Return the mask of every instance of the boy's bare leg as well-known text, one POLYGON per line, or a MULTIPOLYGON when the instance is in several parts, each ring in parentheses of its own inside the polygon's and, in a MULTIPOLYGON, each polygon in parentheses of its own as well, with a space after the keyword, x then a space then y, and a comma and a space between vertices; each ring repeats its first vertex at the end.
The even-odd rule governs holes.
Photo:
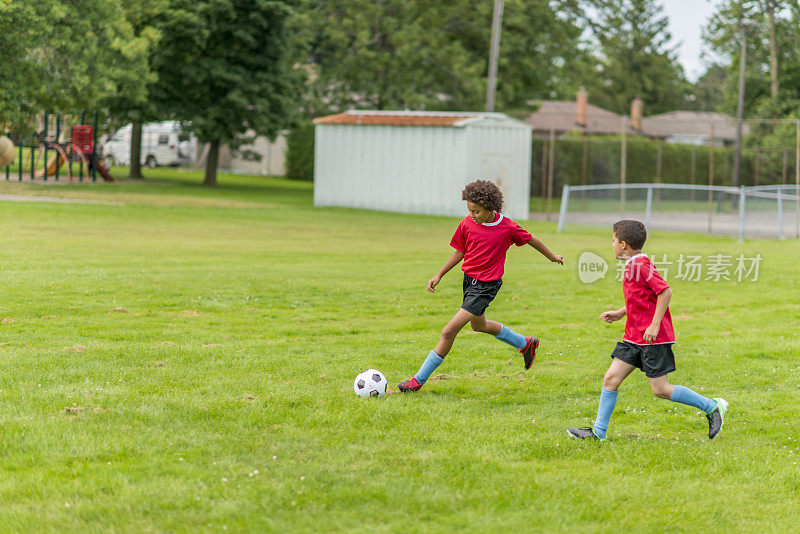
POLYGON ((611 363, 603 378, 603 388, 609 391, 616 392, 619 386, 636 368, 636 367, 617 358, 613 358, 611 363))
POLYGON ((485 314, 478 317, 474 317, 470 322, 471 328, 475 331, 490 334, 495 336, 501 332, 501 324, 495 321, 487 320, 485 314))
POLYGON ((462 308, 461 308, 447 324, 444 328, 441 334, 440 339, 434 350, 442 358, 448 354, 451 349, 455 339, 458 334, 465 325, 475 319, 475 315, 462 308))
POLYGON ((669 400, 672 396, 674 388, 669 382, 668 375, 664 375, 654 378, 648 378, 653 394, 660 398, 669 400))

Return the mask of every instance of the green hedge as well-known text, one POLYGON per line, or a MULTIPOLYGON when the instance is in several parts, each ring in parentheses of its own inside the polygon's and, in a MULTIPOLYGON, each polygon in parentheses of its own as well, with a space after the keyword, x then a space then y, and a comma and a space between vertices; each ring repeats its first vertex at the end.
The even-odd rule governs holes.
POLYGON ((314 148, 315 132, 313 123, 310 121, 304 121, 290 131, 287 138, 286 167, 286 177, 301 180, 313 180, 314 174, 314 148))
MULTIPOLYGON (((709 147, 667 143, 645 138, 628 137, 627 142, 627 163, 626 182, 631 183, 661 182, 666 183, 692 183, 692 153, 694 150, 694 184, 709 184, 709 147), (657 172, 658 148, 659 143, 662 151, 660 180, 657 172)), ((586 184, 618 183, 620 179, 621 142, 619 137, 592 137, 586 139, 587 161, 586 184)), ((581 185, 583 181, 584 140, 580 138, 556 139, 554 148, 553 195, 559 197, 563 184, 581 185)), ((744 148, 741 155, 740 185, 772 184, 783 182, 784 160, 782 151, 758 151, 758 177, 756 181, 756 149, 744 148)), ((734 147, 716 147, 714 151, 714 185, 731 185, 734 154, 734 147)), ((548 139, 535 139, 533 143, 531 184, 533 196, 542 196, 543 152, 548 150, 548 139)), ((787 181, 794 182, 794 150, 786 160, 787 181)))

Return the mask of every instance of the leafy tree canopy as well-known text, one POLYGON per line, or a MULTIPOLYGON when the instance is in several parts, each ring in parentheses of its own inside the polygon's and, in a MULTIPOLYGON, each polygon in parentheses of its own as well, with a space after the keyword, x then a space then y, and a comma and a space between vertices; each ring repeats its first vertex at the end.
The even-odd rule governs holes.
MULTIPOLYGON (((288 62, 289 42, 285 24, 292 11, 286 2, 266 0, 174 0, 161 25, 161 41, 152 61, 159 80, 150 95, 164 109, 169 109, 174 118, 187 122, 200 141, 210 143, 217 149, 222 142, 235 148, 248 139, 247 134, 263 135, 272 138, 291 124, 299 100, 298 79, 288 62)), ((209 156, 206 183, 215 183, 216 162, 209 156)))
MULTIPOLYGON (((306 110, 312 115, 354 107, 390 109, 482 110, 485 100, 493 2, 471 0, 438 1, 368 0, 306 1, 291 24, 296 37, 298 60, 309 72, 309 96, 306 110)), ((497 90, 497 108, 503 110, 524 109, 529 99, 560 96, 578 85, 571 67, 574 59, 587 53, 579 46, 582 30, 577 24, 580 8, 577 0, 536 1, 506 0, 504 9, 497 90)))
POLYGON ((25 130, 27 117, 44 109, 56 112, 71 112, 94 109, 105 99, 117 94, 126 79, 141 77, 147 68, 146 48, 135 34, 121 2, 117 0, 38 0, 34 2, 0 2, 0 30, 3 61, 0 65, 0 118, 18 130, 25 130))
POLYGON ((637 96, 641 97, 647 115, 671 111, 685 107, 691 88, 676 57, 674 48, 669 46, 671 36, 668 30, 668 19, 664 13, 661 2, 653 0, 593 0, 592 4, 596 14, 590 22, 593 36, 598 45, 599 85, 588 86, 593 103, 621 114, 629 114, 631 101, 637 96))

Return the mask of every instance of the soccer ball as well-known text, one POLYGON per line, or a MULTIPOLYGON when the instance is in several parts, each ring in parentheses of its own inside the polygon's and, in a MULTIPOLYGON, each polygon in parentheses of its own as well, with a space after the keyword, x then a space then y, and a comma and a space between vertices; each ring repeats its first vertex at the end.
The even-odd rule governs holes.
POLYGON ((358 374, 354 381, 354 390, 356 394, 362 397, 379 397, 385 395, 387 388, 387 381, 385 377, 380 371, 373 369, 368 369, 358 374))

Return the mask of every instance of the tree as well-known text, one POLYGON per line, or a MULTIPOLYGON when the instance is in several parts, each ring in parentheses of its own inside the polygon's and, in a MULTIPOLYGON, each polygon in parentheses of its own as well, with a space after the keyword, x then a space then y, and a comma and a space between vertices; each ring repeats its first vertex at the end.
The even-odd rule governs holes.
MULTIPOLYGON (((367 0, 307 1, 301 4, 300 15, 293 23, 294 33, 301 42, 299 60, 310 72, 306 108, 311 115, 355 107, 390 109, 482 110, 485 100, 493 2, 469 0, 437 1, 367 0)), ((577 88, 570 65, 575 57, 586 53, 579 45, 582 31, 576 22, 580 12, 578 0, 535 1, 505 0, 497 89, 497 109, 506 110, 526 109, 529 99, 559 96, 568 81, 577 88)))
POLYGON ((34 2, 0 2, 0 27, 3 61, 0 65, 0 115, 17 129, 24 127, 28 118, 44 109, 65 113, 94 109, 105 99, 117 93, 119 80, 129 76, 136 76, 146 59, 139 49, 131 27, 119 2, 104 0, 38 0, 34 2))
POLYGON ((18 129, 22 120, 22 103, 30 99, 36 76, 37 59, 28 57, 28 50, 32 49, 38 35, 36 30, 46 27, 37 24, 46 24, 44 4, 0 3, 0 34, 2 38, 0 51, 4 59, 0 64, 0 119, 4 128, 18 129), (22 28, 32 28, 35 30, 23 32, 22 28))
POLYGON ((766 14, 769 44, 770 86, 770 94, 773 99, 777 99, 779 91, 779 65, 777 35, 777 18, 781 12, 788 8, 793 7, 797 8, 798 4, 796 0, 756 0, 756 6, 761 12, 766 14))
POLYGON ((286 2, 263 0, 175 0, 160 26, 162 38, 153 58, 153 66, 159 78, 151 95, 165 109, 171 109, 175 118, 186 122, 199 140, 210 144, 203 185, 215 186, 219 146, 224 143, 236 148, 248 140, 247 133, 273 138, 283 129, 290 125, 296 112, 297 76, 288 65, 289 46, 286 25, 290 10, 286 2))
POLYGON ((169 0, 121 0, 121 4, 131 28, 131 47, 137 58, 142 58, 135 66, 124 71, 117 83, 117 92, 104 100, 103 104, 116 125, 132 122, 129 179, 142 179, 141 164, 141 148, 142 124, 146 121, 157 120, 160 114, 155 102, 149 95, 149 89, 155 84, 157 77, 151 66, 151 59, 161 35, 157 27, 158 22, 167 10, 169 0))
POLYGON ((721 108, 724 98, 723 91, 728 75, 726 67, 718 64, 712 64, 694 85, 694 92, 692 101, 688 106, 689 109, 700 111, 717 111, 721 108))
POLYGON ((798 27, 800 6, 797 0, 726 0, 718 8, 703 31, 703 37, 717 56, 729 58, 728 81, 724 87, 724 108, 730 112, 734 109, 738 92, 737 83, 741 41, 743 37, 742 24, 747 23, 747 53, 745 106, 746 114, 754 114, 757 108, 766 109, 759 103, 766 97, 776 102, 769 108, 773 110, 781 107, 779 101, 785 98, 791 99, 800 96, 796 75, 800 63, 798 27), (786 88, 787 94, 782 95, 782 88, 786 88))
POLYGON ((624 114, 629 112, 631 102, 637 95, 641 98, 648 113, 659 113, 679 109, 686 101, 690 87, 677 60, 674 48, 668 47, 671 36, 667 29, 668 21, 660 2, 649 0, 592 0, 599 17, 592 24, 593 35, 599 45, 599 55, 601 86, 589 88, 593 101, 602 107, 624 114))
MULTIPOLYGON (((573 98, 580 86, 585 84, 585 76, 593 73, 580 70, 579 66, 587 62, 594 63, 590 51, 582 41, 583 28, 578 24, 584 15, 579 2, 575 0, 544 1, 506 0, 504 9, 497 84, 497 99, 498 109, 511 112, 530 110, 530 100, 537 99, 573 98)), ((478 95, 481 105, 485 99, 487 63, 491 33, 492 2, 479 2, 480 10, 476 9, 474 1, 467 5, 451 5, 450 22, 451 35, 469 52, 473 62, 480 66, 481 76, 478 95), (481 14, 472 21, 473 27, 480 30, 474 36, 455 30, 453 22, 470 13, 481 14)))
POLYGON ((441 28, 449 10, 446 3, 427 0, 408 2, 401 0, 342 0, 326 2, 306 1, 294 26, 303 29, 297 35, 302 39, 300 60, 310 72, 306 105, 312 114, 355 107, 382 109, 440 107, 448 109, 476 106, 479 100, 474 97, 479 92, 480 65, 471 65, 467 52, 460 43, 448 37, 441 28))
MULTIPOLYGON (((723 107, 731 113, 739 93, 737 85, 742 39, 746 39, 747 55, 745 83, 745 115, 766 119, 783 118, 797 120, 800 103, 800 33, 797 26, 800 21, 800 7, 795 0, 728 0, 720 4, 703 33, 704 38, 716 55, 730 59, 731 63, 727 70, 727 83, 722 84, 723 107)), ((743 146, 755 153, 761 180, 781 181, 787 178, 787 170, 791 165, 796 139, 795 122, 774 123, 770 121, 760 121, 748 124, 749 133, 743 137, 743 146)))

